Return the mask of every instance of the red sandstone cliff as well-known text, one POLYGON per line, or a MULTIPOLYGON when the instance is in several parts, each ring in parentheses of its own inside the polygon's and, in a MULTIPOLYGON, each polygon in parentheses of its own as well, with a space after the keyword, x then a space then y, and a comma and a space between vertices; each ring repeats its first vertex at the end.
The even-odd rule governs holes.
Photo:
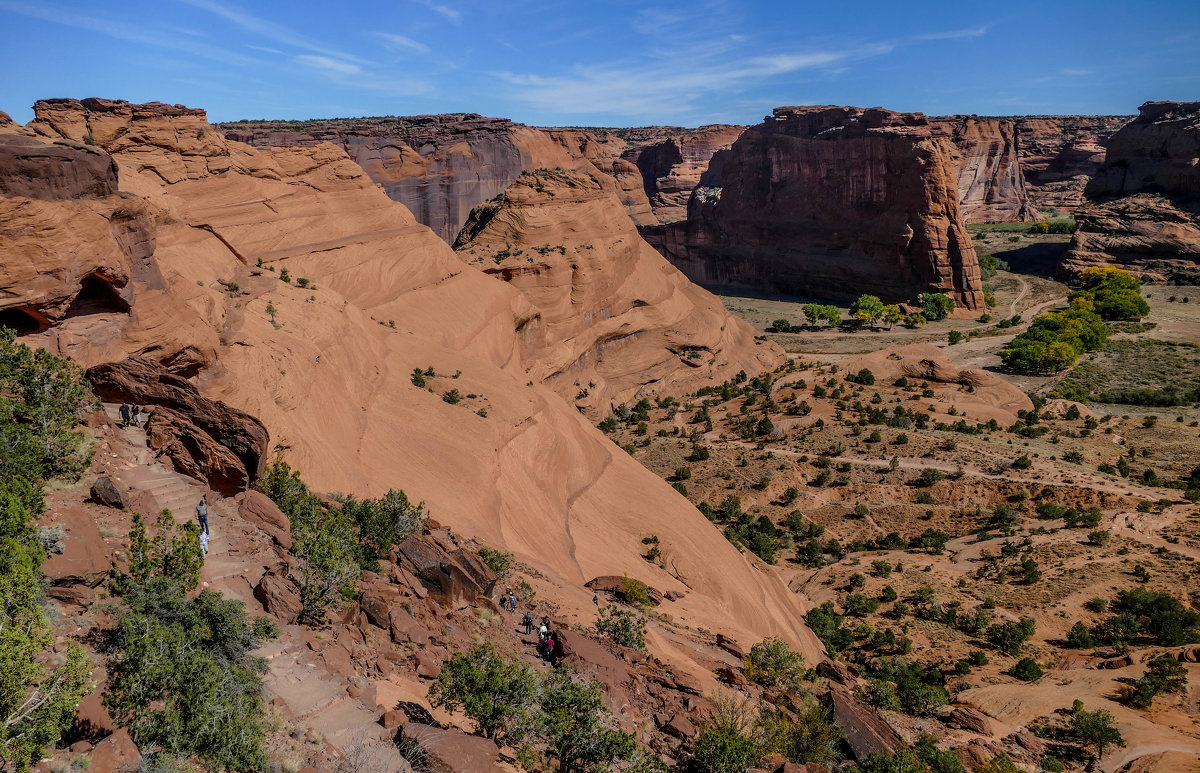
POLYGON ((1025 180, 1019 160, 1017 133, 1013 120, 972 116, 948 116, 929 119, 949 132, 952 143, 951 154, 956 166, 960 211, 965 222, 993 222, 1026 221, 1035 219, 1027 201, 1025 180))
POLYGON ((864 292, 877 294, 890 300, 907 300, 930 290, 950 293, 961 308, 980 309, 984 304, 977 259, 959 212, 956 168, 948 132, 918 114, 846 107, 780 107, 762 124, 748 129, 734 144, 724 160, 719 198, 711 193, 701 202, 694 196, 688 221, 645 231, 648 239, 696 282, 788 295, 823 298, 852 298, 864 292))
MULTIPOLYGON (((65 198, 52 160, 28 182, 59 191, 53 196, 0 195, 0 269, 7 291, 0 308, 27 319, 23 340, 71 355, 86 366, 140 354, 195 384, 202 394, 261 418, 273 442, 316 488, 374 495, 395 485, 428 502, 439 521, 514 553, 565 586, 579 586, 591 577, 627 573, 682 596, 671 611, 678 622, 751 640, 779 632, 811 654, 819 648, 803 625, 794 595, 773 575, 761 574, 687 501, 609 441, 572 406, 528 376, 538 366, 544 323, 524 293, 465 264, 437 236, 386 196, 342 150, 330 144, 262 150, 227 140, 207 124, 203 111, 161 104, 137 105, 107 100, 38 102, 34 127, 51 149, 58 138, 91 143, 115 163, 120 193, 105 195, 85 184, 65 198), (641 539, 648 532, 658 534, 670 573, 641 559, 641 539), (411 383, 412 370, 431 366, 437 371, 426 390, 411 383), (441 398, 453 388, 463 397, 456 405, 441 398), (47 311, 63 306, 72 311, 52 318, 47 311)), ((679 306, 685 295, 667 292, 663 303, 679 306)), ((0 134, 29 135, 8 123, 0 134)), ((92 177, 105 180, 102 163, 92 177)))
POLYGON ((1115 265, 1130 269, 1148 278, 1160 280, 1176 276, 1195 276, 1200 263, 1200 150, 1200 102, 1148 102, 1139 107, 1139 115, 1109 139, 1107 159, 1085 188, 1086 204, 1075 214, 1079 227, 1059 266, 1059 273, 1068 277, 1094 265, 1115 265))
POLYGON ((1083 190, 1088 181, 1104 162, 1106 144, 1110 136, 1130 120, 1131 116, 1026 116, 1013 118, 1017 134, 1019 160, 1025 180, 1027 197, 1034 210, 1051 208, 1069 211, 1083 203, 1083 190))

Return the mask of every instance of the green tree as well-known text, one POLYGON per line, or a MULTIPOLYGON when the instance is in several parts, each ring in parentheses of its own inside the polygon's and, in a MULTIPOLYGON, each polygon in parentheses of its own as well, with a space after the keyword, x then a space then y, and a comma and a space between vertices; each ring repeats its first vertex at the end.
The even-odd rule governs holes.
POLYGON ((1124 747, 1125 742, 1121 733, 1115 726, 1113 717, 1107 710, 1099 709, 1090 712, 1084 709, 1081 701, 1076 701, 1071 715, 1071 728, 1075 735, 1085 745, 1094 749, 1097 758, 1102 758, 1106 750, 1111 746, 1124 747))
POLYGON ((540 713, 536 725, 537 736, 546 744, 549 754, 558 762, 558 773, 582 773, 632 756, 636 749, 633 736, 613 728, 613 718, 603 705, 600 685, 596 680, 580 678, 570 667, 553 671, 544 679, 539 698, 540 713))
POLYGON ((940 293, 925 293, 922 299, 923 306, 922 311, 927 320, 941 320, 946 318, 953 310, 955 306, 953 299, 948 295, 940 293))
POLYGON ((789 320, 785 319, 777 319, 773 321, 771 329, 775 332, 789 332, 791 328, 791 324, 789 320))
POLYGON ((760 713, 756 723, 760 740, 759 754, 777 753, 782 755, 792 762, 800 764, 813 763, 828 765, 837 758, 837 746, 842 736, 841 731, 832 720, 831 708, 808 696, 802 705, 792 714, 776 708, 764 708, 760 713))
POLYGON ((873 325, 884 316, 884 305, 878 297, 871 295, 863 294, 854 301, 849 310, 852 317, 861 323, 873 325))
POLYGON ((804 675, 804 661, 802 655, 792 650, 786 641, 778 637, 770 637, 753 645, 746 658, 744 669, 747 678, 754 682, 767 686, 795 686, 804 675))
POLYGON ((729 697, 718 697, 713 700, 713 708, 708 719, 701 727, 693 748, 693 753, 697 766, 706 773, 742 773, 762 756, 762 748, 755 732, 756 717, 747 703, 729 697))
POLYGON ((364 559, 368 565, 377 565, 380 559, 391 560, 394 548, 410 536, 423 530, 427 514, 424 501, 414 505, 404 492, 392 489, 378 499, 358 500, 350 496, 341 503, 342 510, 351 517, 357 526, 363 546, 364 559))
POLYGON ((596 623, 597 630, 601 635, 606 636, 619 646, 629 647, 639 649, 645 649, 646 619, 632 610, 622 608, 615 605, 607 605, 599 608, 599 616, 596 623))
POLYGON ((432 706, 462 711, 477 723, 480 732, 484 737, 509 743, 520 741, 536 694, 537 681, 532 671, 522 664, 508 661, 497 654, 491 643, 484 642, 467 652, 457 652, 441 668, 435 681, 429 689, 429 699, 432 706))

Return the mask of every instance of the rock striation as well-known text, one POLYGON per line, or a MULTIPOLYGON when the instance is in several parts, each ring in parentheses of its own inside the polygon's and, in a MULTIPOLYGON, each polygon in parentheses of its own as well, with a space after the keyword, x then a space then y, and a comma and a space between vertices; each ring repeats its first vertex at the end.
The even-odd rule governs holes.
POLYGON ((1013 120, 972 116, 949 116, 929 119, 949 132, 951 141, 951 154, 957 170, 960 214, 967 223, 1029 221, 1035 218, 1027 200, 1025 182, 1019 158, 1017 131, 1013 120))
MULTIPOLYGON (((171 105, 138 105, 106 100, 57 100, 37 104, 32 128, 46 140, 90 138, 116 162, 119 192, 101 199, 0 198, 6 309, 36 306, 59 294, 69 308, 80 294, 77 272, 98 264, 125 282, 116 289, 124 307, 110 298, 87 313, 65 314, 21 331, 24 341, 72 356, 85 367, 142 357, 194 386, 199 395, 258 418, 270 434, 267 454, 282 453, 316 490, 371 496, 402 487, 448 527, 515 555, 587 602, 582 586, 591 577, 626 573, 676 596, 673 618, 744 642, 782 634, 813 659, 821 646, 805 627, 795 597, 778 577, 761 573, 681 496, 608 440, 578 409, 530 376, 553 359, 541 311, 523 291, 468 264, 381 189, 334 144, 262 149, 229 140, 206 123, 204 112, 171 105), (660 537, 667 570, 641 559, 641 539, 648 530, 660 537), (415 385, 414 368, 433 370, 415 385)), ((686 285, 638 313, 671 321, 688 319, 686 285)), ((620 211, 620 186, 611 178, 604 187, 604 212, 620 211)), ((260 592, 286 610, 292 602, 285 582, 260 592)), ((545 153, 571 158, 547 133, 536 133, 545 153)), ((657 289, 676 273, 659 259, 657 289)), ((574 314, 603 321, 580 301, 574 314)), ((705 323, 718 328, 730 318, 713 315, 705 323)), ((601 337, 594 360, 607 360, 601 337)))
POLYGON ((743 132, 722 163, 721 187, 694 191, 686 222, 644 230, 645 236, 692 279, 702 284, 796 297, 853 298, 865 291, 893 301, 906 300, 928 291, 950 293, 960 308, 973 310, 985 307, 978 263, 959 210, 956 166, 948 132, 922 115, 873 108, 825 107, 780 107, 761 124, 743 132))
POLYGON ((1085 188, 1086 203, 1076 214, 1078 228, 1059 266, 1059 274, 1069 279, 1090 266, 1117 266, 1131 270, 1149 280, 1190 279, 1200 272, 1200 102, 1148 102, 1139 107, 1139 116, 1110 138, 1107 159, 1085 188))
POLYGON ((1105 150, 1108 138, 1130 120, 1132 116, 1022 116, 1013 119, 1017 135, 1019 161, 1025 181, 1026 195, 1033 210, 1052 209, 1069 212, 1084 203, 1083 191, 1088 181, 1105 161, 1105 150))

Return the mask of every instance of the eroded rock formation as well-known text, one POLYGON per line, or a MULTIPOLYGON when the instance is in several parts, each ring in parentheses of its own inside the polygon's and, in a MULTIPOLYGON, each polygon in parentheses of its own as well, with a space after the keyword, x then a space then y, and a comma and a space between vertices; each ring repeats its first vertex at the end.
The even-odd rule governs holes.
MULTIPOLYGON (((87 367, 140 355, 194 385, 202 396, 260 418, 271 434, 269 453, 281 451, 315 489, 373 496, 401 486, 451 528, 514 554, 564 586, 581 587, 590 577, 628 572, 656 588, 681 595, 671 609, 675 620, 745 641, 783 634, 815 662, 821 647, 804 626, 793 596, 776 576, 762 574, 682 497, 605 438, 578 410, 530 376, 557 352, 542 348, 547 322, 524 292, 463 262, 442 240, 389 198, 342 150, 330 144, 260 150, 225 138, 206 123, 203 112, 175 106, 65 100, 37 104, 34 127, 47 140, 88 136, 117 162, 120 193, 100 199, 58 201, 0 196, 7 249, 0 256, 12 305, 32 305, 51 287, 60 287, 68 306, 80 293, 74 266, 99 263, 124 277, 124 310, 64 316, 23 331, 25 341, 71 355, 87 367), (648 530, 659 536, 665 570, 641 559, 641 539, 648 530), (423 389, 412 382, 414 368, 433 368, 423 389)), ((687 318, 688 293, 682 290, 639 312, 672 321, 687 318)), ((604 188, 607 212, 621 209, 616 181, 604 188)), ((659 260, 657 288, 675 272, 659 260)), ((549 134, 537 133, 550 151, 557 146, 549 134)))
POLYGON ((1131 116, 1025 116, 1013 118, 1018 140, 1018 152, 1028 200, 1034 210, 1051 209, 1070 211, 1083 203, 1083 190, 1088 181, 1104 162, 1106 144, 1109 137, 1130 120, 1131 116))
POLYGON ((784 107, 741 135, 724 159, 720 192, 709 191, 703 201, 694 193, 687 222, 643 231, 694 282, 790 296, 849 299, 866 292, 901 301, 929 291, 948 292, 962 309, 981 309, 984 303, 976 255, 959 213, 957 175, 948 132, 919 114, 847 107, 784 107))
POLYGON ((1035 219, 1026 199, 1025 182, 1019 160, 1017 132, 1013 120, 972 116, 950 116, 931 120, 949 131, 952 143, 951 152, 957 171, 960 213, 965 222, 993 222, 1026 221, 1035 219))
POLYGON ((1079 227, 1059 266, 1059 273, 1068 278, 1089 267, 1099 265, 1114 265, 1129 269, 1153 281, 1196 276, 1200 257, 1200 110, 1200 102, 1147 102, 1141 106, 1139 116, 1110 138, 1106 161, 1084 190, 1088 202, 1075 214, 1079 227))

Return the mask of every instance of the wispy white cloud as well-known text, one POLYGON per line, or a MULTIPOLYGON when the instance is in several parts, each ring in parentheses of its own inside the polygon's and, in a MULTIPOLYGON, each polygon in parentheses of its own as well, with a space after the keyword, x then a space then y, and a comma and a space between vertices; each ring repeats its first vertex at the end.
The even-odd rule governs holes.
POLYGON ((296 31, 278 23, 252 15, 241 10, 213 0, 179 0, 179 1, 222 18, 247 32, 261 36, 275 43, 300 49, 325 57, 360 64, 368 64, 364 59, 348 53, 328 48, 296 31))
POLYGON ((23 2, 19 0, 0 0, 0 9, 45 22, 76 28, 127 42, 201 57, 233 66, 251 66, 260 63, 256 59, 218 46, 182 37, 168 29, 144 23, 128 24, 110 19, 91 16, 77 12, 75 9, 48 2, 23 2))
POLYGON ((764 80, 815 69, 828 69, 835 65, 843 67, 856 61, 889 53, 894 47, 886 43, 870 43, 841 49, 784 52, 731 60, 728 56, 714 57, 711 51, 698 50, 685 57, 668 57, 653 65, 623 63, 605 66, 576 68, 565 75, 550 76, 502 72, 494 74, 514 87, 514 98, 534 105, 549 112, 580 115, 603 114, 634 116, 688 115, 702 97, 716 93, 734 93, 748 86, 760 84, 764 80))
POLYGON ((1068 77, 1080 77, 1093 74, 1096 71, 1086 68, 1065 68, 1060 70, 1060 75, 1068 77))
POLYGON ((267 47, 255 45, 248 45, 247 47, 251 49, 275 55, 282 55, 284 52, 278 49, 267 47))
POLYGON ((399 49, 406 49, 420 53, 428 53, 431 51, 430 47, 413 39, 403 35, 393 33, 375 32, 375 36, 383 40, 386 46, 394 50, 399 49))
POLYGON ((362 69, 359 65, 320 55, 305 54, 295 56, 294 61, 304 65, 324 72, 328 74, 355 75, 361 73, 362 69))
POLYGON ((912 40, 921 41, 944 40, 972 38, 979 37, 987 33, 987 26, 981 26, 974 28, 969 28, 929 33, 913 36, 912 40))
POLYGON ((461 23, 463 14, 460 11, 448 5, 439 3, 434 0, 415 0, 417 2, 454 23, 457 24, 461 23))

